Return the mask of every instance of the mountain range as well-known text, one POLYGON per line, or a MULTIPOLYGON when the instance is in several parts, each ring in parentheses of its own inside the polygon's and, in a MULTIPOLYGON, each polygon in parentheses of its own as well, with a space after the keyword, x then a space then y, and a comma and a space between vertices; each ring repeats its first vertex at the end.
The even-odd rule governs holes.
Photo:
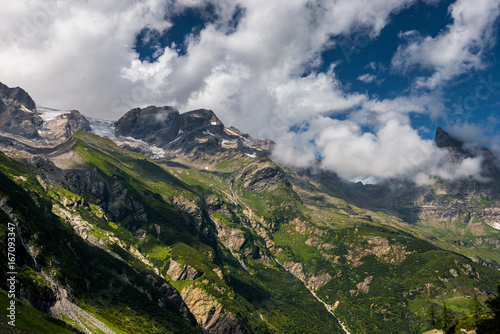
MULTIPOLYGON (((457 164, 469 157, 482 157, 480 177, 464 177, 452 180, 436 178, 421 186, 404 179, 386 179, 377 184, 351 183, 319 167, 296 169, 278 165, 272 159, 273 141, 256 139, 232 127, 226 127, 213 111, 202 109, 181 113, 169 106, 132 109, 115 122, 86 117, 75 110, 58 110, 37 105, 25 90, 0 84, 0 237, 6 245, 10 231, 16 235, 16 280, 17 314, 16 327, 9 326, 5 316, 1 321, 5 333, 421 333, 431 328, 428 310, 447 308, 456 319, 470 316, 471 295, 484 302, 500 281, 500 171, 497 158, 489 149, 464 143, 438 127, 434 145, 447 150, 450 160, 457 164)), ((9 303, 7 279, 3 279, 0 294, 0 303, 4 311, 9 303)), ((10 262, 6 246, 0 253, 2 263, 10 262)), ((0 267, 2 277, 10 277, 6 265, 0 267)))

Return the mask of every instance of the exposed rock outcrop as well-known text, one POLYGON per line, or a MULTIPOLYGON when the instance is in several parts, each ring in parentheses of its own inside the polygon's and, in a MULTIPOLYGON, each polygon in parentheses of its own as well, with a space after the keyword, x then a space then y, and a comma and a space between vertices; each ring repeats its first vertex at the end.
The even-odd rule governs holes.
POLYGON ((480 157, 482 158, 481 169, 481 176, 492 179, 498 183, 498 179, 500 176, 499 162, 494 154, 486 147, 471 143, 466 143, 454 137, 439 127, 438 126, 435 136, 435 142, 438 147, 442 148, 446 148, 449 150, 452 161, 456 163, 461 161, 466 158, 473 158, 480 157))
POLYGON ((23 136, 27 138, 34 139, 39 137, 38 130, 43 123, 43 119, 36 113, 36 107, 35 103, 29 95, 22 89, 18 87, 14 88, 10 88, 0 82, 0 130, 11 134, 23 136))
POLYGON ((80 130, 87 131, 91 131, 90 123, 79 111, 75 110, 71 110, 70 112, 61 114, 53 119, 48 120, 43 123, 39 131, 40 136, 44 139, 55 142, 61 142, 65 140, 71 136, 71 135, 80 130))
POLYGON ((260 192, 268 189, 281 182, 283 182, 288 185, 290 184, 286 177, 281 168, 280 168, 270 160, 259 160, 254 164, 250 164, 247 168, 243 169, 239 177, 243 181, 244 187, 251 191, 256 192, 260 192))
POLYGON ((153 144, 159 147, 163 147, 175 139, 179 132, 181 123, 181 119, 178 111, 170 107, 160 107, 150 106, 144 109, 136 108, 131 110, 114 123, 117 136, 131 137, 142 140, 148 143, 153 144))
POLYGON ((36 108, 36 104, 26 91, 19 87, 11 88, 8 87, 2 83, 0 83, 0 99, 6 103, 6 104, 17 103, 22 105, 29 110, 34 111, 36 108))
POLYGON ((331 281, 332 277, 329 273, 318 274, 314 275, 315 274, 310 274, 306 275, 304 272, 304 268, 302 263, 289 261, 283 263, 283 266, 286 270, 299 279, 306 285, 309 290, 316 291, 331 281))
POLYGON ((167 273, 173 281, 177 281, 194 280, 199 277, 203 276, 203 272, 198 271, 190 265, 184 264, 184 265, 172 259, 171 258, 169 268, 167 273))
POLYGON ((231 334, 248 333, 240 323, 235 315, 224 309, 220 303, 213 297, 208 294, 201 288, 193 286, 188 286, 182 290, 181 295, 184 301, 198 322, 199 325, 210 334, 231 334))
POLYGON ((450 135, 445 131, 441 128, 439 126, 436 130, 435 139, 437 146, 441 148, 445 147, 452 148, 461 148, 463 144, 463 142, 455 138, 450 135))
POLYGON ((90 122, 79 112, 75 110, 65 112, 61 112, 53 118, 48 118, 44 120, 43 114, 38 111, 35 103, 31 97, 22 89, 18 87, 14 88, 10 88, 0 82, 0 130, 12 134, 22 136, 29 139, 42 139, 51 142, 58 143, 65 140, 78 130, 91 131, 90 122))
POLYGON ((178 291, 171 285, 166 282, 162 282, 161 286, 157 287, 160 292, 177 306, 181 315, 187 320, 194 325, 197 325, 196 319, 190 311, 188 307, 185 303, 178 291))

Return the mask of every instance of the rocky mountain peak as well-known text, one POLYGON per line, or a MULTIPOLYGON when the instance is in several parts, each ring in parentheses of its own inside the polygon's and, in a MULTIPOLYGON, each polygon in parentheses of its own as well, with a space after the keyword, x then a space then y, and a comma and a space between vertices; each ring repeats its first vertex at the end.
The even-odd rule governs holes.
POLYGON ((0 130, 15 135, 20 135, 30 139, 39 138, 38 129, 43 122, 42 118, 36 114, 36 104, 26 92, 20 88, 10 88, 0 82, 0 130))
POLYGON ((440 127, 439 126, 436 130, 435 139, 437 146, 441 148, 446 147, 461 148, 463 144, 463 142, 453 137, 445 131, 440 127))
POLYGON ((224 128, 225 128, 223 123, 219 119, 212 110, 202 109, 198 109, 181 114, 182 122, 181 128, 183 132, 200 131, 207 131, 215 132, 221 135, 224 128))
POLYGON ((229 149, 234 149, 251 156, 267 155, 272 147, 273 142, 258 140, 232 127, 226 128, 221 121, 212 110, 199 109, 180 114, 176 109, 166 106, 162 107, 150 106, 145 108, 136 108, 131 110, 114 123, 116 135, 125 139, 138 140, 142 141, 175 154, 197 151, 206 153, 229 149))
POLYGON ((63 141, 79 130, 91 131, 90 123, 81 113, 75 110, 67 111, 38 107, 34 101, 28 93, 19 87, 11 88, 0 82, 0 131, 10 134, 24 137, 28 139, 36 139, 54 143, 63 141))
POLYGON ((163 147, 173 140, 174 140, 179 131, 181 121, 179 113, 176 109, 168 106, 161 107, 151 106, 144 108, 135 108, 131 110, 114 123, 117 136, 130 137, 142 140, 150 144, 153 144, 159 147, 163 147))
POLYGON ((36 106, 34 101, 29 94, 20 87, 10 88, 4 84, 0 82, 0 98, 4 104, 8 105, 16 102, 23 105, 28 109, 35 112, 36 106))
POLYGON ((459 163, 467 158, 473 158, 480 157, 482 158, 481 167, 481 176, 490 180, 490 184, 493 180, 497 184, 500 180, 500 172, 498 159, 493 152, 486 147, 471 143, 465 143, 459 139, 455 138, 439 127, 436 129, 435 141, 437 146, 441 148, 447 148, 451 159, 454 163, 459 163))

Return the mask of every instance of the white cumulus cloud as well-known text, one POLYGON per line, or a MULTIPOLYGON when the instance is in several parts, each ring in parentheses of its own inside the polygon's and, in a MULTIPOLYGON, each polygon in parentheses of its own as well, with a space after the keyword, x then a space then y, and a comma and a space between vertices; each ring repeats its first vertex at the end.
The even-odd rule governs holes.
POLYGON ((397 71, 407 72, 416 67, 433 72, 429 77, 423 76, 416 80, 416 86, 434 88, 472 69, 478 70, 484 68, 484 52, 489 50, 496 42, 497 23, 500 12, 500 2, 496 0, 458 0, 449 6, 449 13, 454 22, 436 36, 422 36, 415 30, 402 33, 402 37, 408 38, 408 44, 399 47, 392 60, 392 65, 397 71))

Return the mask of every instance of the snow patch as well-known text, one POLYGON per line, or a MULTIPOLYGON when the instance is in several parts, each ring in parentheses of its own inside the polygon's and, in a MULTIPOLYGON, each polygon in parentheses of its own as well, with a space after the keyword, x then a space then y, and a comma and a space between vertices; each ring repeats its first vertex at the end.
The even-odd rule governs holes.
POLYGON ((183 137, 181 136, 178 137, 169 143, 173 143, 177 141, 183 137))
POLYGON ((217 125, 217 122, 212 122, 209 124, 213 125, 217 125))
POLYGON ((150 145, 142 140, 131 137, 121 137, 117 139, 119 140, 121 138, 127 140, 127 141, 131 141, 139 145, 148 150, 152 153, 152 159, 157 159, 164 158, 165 156, 165 150, 161 148, 157 147, 153 145, 150 145))
POLYGON ((255 146, 255 141, 253 141, 243 138, 245 140, 241 143, 245 146, 253 149, 258 151, 262 151, 261 149, 255 146))
POLYGON ((250 154, 246 153, 244 154, 248 156, 249 157, 254 158, 258 157, 254 154, 250 154))
POLYGON ((500 223, 498 222, 494 222, 492 227, 498 230, 500 230, 500 223))
POLYGON ((165 151, 161 148, 149 144, 141 140, 131 137, 116 137, 115 132, 114 121, 87 117, 91 127, 91 132, 102 137, 108 138, 112 140, 118 140, 122 139, 133 142, 137 144, 151 152, 153 159, 159 159, 165 157, 165 151))
MULTIPOLYGON (((43 120, 45 122, 53 120, 62 115, 66 115, 71 113, 71 111, 65 110, 61 110, 50 108, 39 106, 37 104, 36 109, 40 116, 43 120)), ((23 106, 23 110, 31 112, 23 106)))
POLYGON ((21 105, 21 109, 26 112, 30 113, 34 113, 34 111, 29 109, 25 106, 22 104, 21 105))
POLYGON ((102 119, 87 117, 88 122, 89 120, 91 131, 92 133, 102 137, 105 137, 114 140, 116 139, 114 122, 112 121, 102 119))
POLYGON ((211 133, 210 131, 206 130, 207 131, 203 131, 203 134, 209 135, 215 137, 220 138, 220 136, 216 134, 211 133))
POLYGON ((149 146, 150 149, 153 154, 153 159, 156 159, 165 158, 165 150, 162 149, 155 146, 149 146))
POLYGON ((233 131, 227 128, 224 128, 224 132, 225 131, 230 134, 235 136, 242 137, 237 133, 236 133, 233 131))

